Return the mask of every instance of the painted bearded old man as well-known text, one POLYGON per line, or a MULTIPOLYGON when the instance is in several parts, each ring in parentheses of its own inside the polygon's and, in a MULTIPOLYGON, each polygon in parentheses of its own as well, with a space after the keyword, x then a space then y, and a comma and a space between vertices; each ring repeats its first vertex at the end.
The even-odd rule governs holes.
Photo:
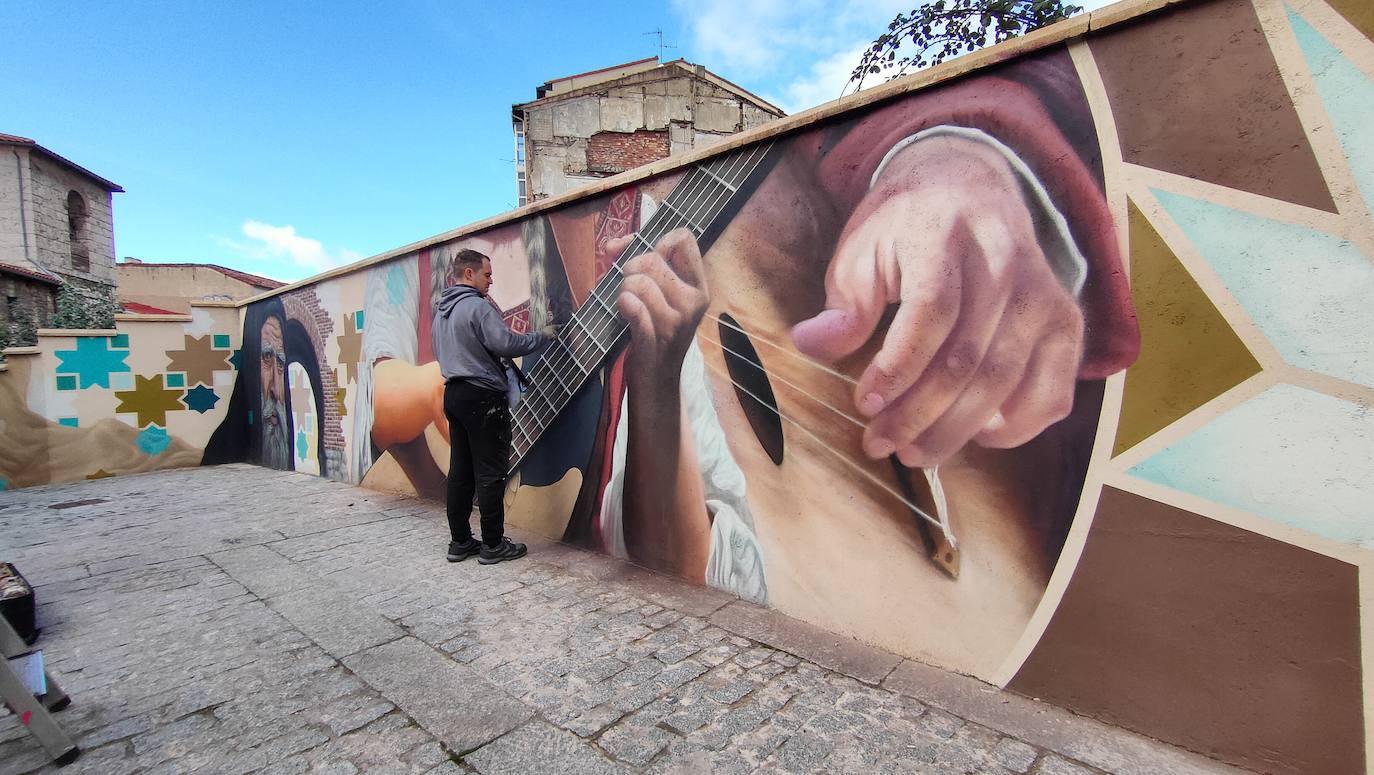
MULTIPOLYGON (((239 371, 226 417, 207 444, 202 464, 248 462, 280 470, 294 470, 293 441, 296 436, 288 369, 294 364, 301 366, 309 377, 317 406, 324 406, 317 360, 309 336, 299 322, 288 319, 280 299, 270 298, 252 305, 246 313, 239 371)), ((325 470, 323 445, 318 443, 320 470, 325 470)))

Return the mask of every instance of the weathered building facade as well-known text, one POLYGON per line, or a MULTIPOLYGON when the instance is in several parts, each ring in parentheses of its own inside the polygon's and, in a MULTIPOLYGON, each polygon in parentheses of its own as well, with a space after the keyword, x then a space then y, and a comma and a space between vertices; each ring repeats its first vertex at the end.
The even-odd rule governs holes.
POLYGON ((189 314, 192 302, 232 302, 241 301, 282 286, 283 282, 214 264, 202 263, 148 263, 127 257, 117 264, 118 299, 126 312, 149 312, 148 308, 181 314, 189 314))
POLYGON ((703 68, 680 59, 660 64, 656 57, 549 81, 536 89, 536 100, 513 106, 512 117, 516 148, 518 205, 558 195, 596 180, 657 160, 709 145, 727 136, 764 124, 785 114, 779 108, 703 68))
POLYGON ((116 282, 112 220, 112 193, 124 191, 120 186, 91 172, 24 137, 0 134, 0 289, 5 294, 0 309, 0 331, 7 332, 13 320, 27 320, 40 327, 47 325, 54 311, 57 290, 67 283, 82 293, 112 298, 116 282))

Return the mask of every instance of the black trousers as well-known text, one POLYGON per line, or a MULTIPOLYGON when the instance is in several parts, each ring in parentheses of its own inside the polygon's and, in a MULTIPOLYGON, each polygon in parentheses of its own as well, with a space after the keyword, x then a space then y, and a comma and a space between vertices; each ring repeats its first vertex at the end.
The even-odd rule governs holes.
POLYGON ((482 539, 487 546, 496 547, 504 537, 504 499, 511 442, 511 417, 506 395, 477 388, 463 382, 451 381, 445 386, 444 409, 449 424, 451 449, 447 488, 447 515, 453 542, 466 542, 472 538, 470 516, 475 493, 480 516, 482 539))

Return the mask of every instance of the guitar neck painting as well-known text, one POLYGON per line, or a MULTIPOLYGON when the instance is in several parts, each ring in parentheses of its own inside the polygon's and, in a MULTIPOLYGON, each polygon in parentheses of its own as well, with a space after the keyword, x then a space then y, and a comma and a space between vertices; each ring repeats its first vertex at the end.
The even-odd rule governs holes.
POLYGON ((770 143, 762 143, 703 163, 692 169, 662 203, 655 215, 647 221, 595 286, 582 306, 568 319, 559 337, 531 372, 533 386, 515 408, 511 468, 516 468, 546 428, 590 377, 620 345, 628 327, 615 308, 624 286, 624 262, 652 251, 659 240, 673 229, 688 229, 702 251, 707 249, 768 168, 770 143))

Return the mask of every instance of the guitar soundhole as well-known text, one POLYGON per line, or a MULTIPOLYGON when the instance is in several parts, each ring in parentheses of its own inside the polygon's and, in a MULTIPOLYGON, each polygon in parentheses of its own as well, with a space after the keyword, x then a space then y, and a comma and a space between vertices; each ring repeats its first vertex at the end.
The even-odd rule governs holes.
POLYGON ((730 314, 721 312, 719 330, 726 367, 734 386, 737 397, 748 421, 762 447, 775 465, 781 465, 784 452, 784 440, 780 415, 767 373, 749 337, 740 324, 730 314))

